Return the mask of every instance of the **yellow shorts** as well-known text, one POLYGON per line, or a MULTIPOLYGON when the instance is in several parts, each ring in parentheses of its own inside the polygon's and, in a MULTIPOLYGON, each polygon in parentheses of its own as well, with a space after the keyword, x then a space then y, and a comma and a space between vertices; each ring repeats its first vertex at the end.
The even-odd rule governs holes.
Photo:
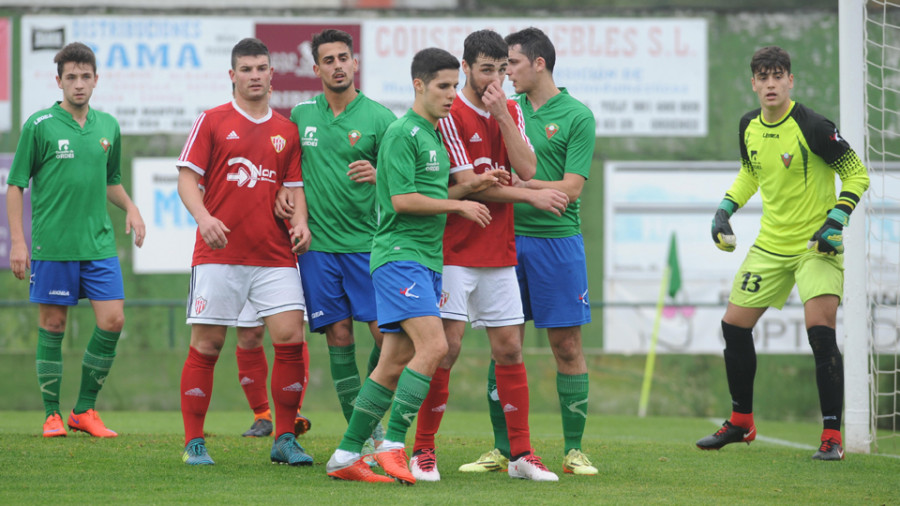
POLYGON ((729 301, 737 306, 746 307, 773 307, 782 309, 795 283, 798 288, 798 292, 803 303, 817 296, 829 294, 842 298, 843 286, 843 255, 831 256, 809 251, 797 256, 779 256, 760 249, 754 246, 750 250, 734 279, 729 301))

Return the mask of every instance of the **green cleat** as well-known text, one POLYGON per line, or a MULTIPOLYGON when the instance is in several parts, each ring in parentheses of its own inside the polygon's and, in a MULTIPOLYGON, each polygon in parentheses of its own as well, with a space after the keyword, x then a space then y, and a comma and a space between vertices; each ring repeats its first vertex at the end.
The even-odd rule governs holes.
POLYGON ((188 465, 214 465, 214 462, 209 455, 205 446, 205 440, 202 438, 194 438, 188 442, 184 450, 182 457, 183 462, 188 465))
POLYGON ((588 457, 579 450, 575 449, 571 449, 564 459, 563 465, 564 473, 579 475, 598 475, 598 468, 594 467, 588 457))
POLYGON ((460 472, 483 472, 506 471, 509 464, 509 459, 504 456, 497 448, 483 454, 475 462, 464 464, 458 468, 460 472))
POLYGON ((293 466, 311 466, 313 463, 313 459, 310 455, 306 454, 304 449, 297 441, 293 433, 285 433, 280 436, 274 441, 270 456, 272 463, 287 464, 293 466))

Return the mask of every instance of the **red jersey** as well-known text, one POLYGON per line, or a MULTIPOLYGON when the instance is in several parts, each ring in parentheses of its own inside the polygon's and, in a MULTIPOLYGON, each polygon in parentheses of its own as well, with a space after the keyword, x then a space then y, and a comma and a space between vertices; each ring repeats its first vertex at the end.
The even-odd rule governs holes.
POLYGON ((278 189, 282 186, 293 187, 302 186, 300 142, 297 127, 286 118, 271 111, 264 118, 254 119, 232 102, 206 111, 197 118, 176 165, 195 171, 202 176, 201 183, 205 187, 203 202, 210 214, 223 222, 232 231, 227 235, 228 243, 224 249, 212 250, 197 231, 192 266, 209 263, 271 267, 294 267, 297 258, 292 254, 289 234, 282 221, 274 215, 274 203, 278 189))
MULTIPOLYGON (((451 162, 451 173, 472 169, 478 175, 490 168, 510 170, 510 161, 499 125, 489 113, 474 106, 460 93, 453 103, 449 116, 440 120, 439 125, 451 162)), ((448 214, 443 242, 444 264, 471 267, 500 267, 516 265, 513 207, 512 203, 486 202, 492 218, 490 224, 485 228, 456 214, 448 214)), ((508 100, 507 105, 522 137, 531 145, 525 133, 524 117, 518 104, 513 100, 508 100)))

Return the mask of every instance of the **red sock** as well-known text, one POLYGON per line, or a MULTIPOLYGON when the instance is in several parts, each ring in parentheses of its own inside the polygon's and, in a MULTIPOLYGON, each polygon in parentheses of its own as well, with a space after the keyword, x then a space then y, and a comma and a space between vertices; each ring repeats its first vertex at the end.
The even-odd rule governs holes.
POLYGON ((495 372, 498 395, 505 415, 511 456, 515 457, 522 454, 531 452, 529 421, 529 392, 526 369, 523 363, 512 365, 495 365, 495 372))
POLYGON ((309 363, 310 365, 308 346, 306 342, 302 342, 302 355, 304 367, 303 377, 303 381, 302 383, 303 389, 301 393, 300 400, 297 410, 298 414, 300 412, 306 392, 309 378, 309 363))
POLYGON ((192 439, 203 437, 203 428, 205 417, 209 407, 213 384, 214 368, 219 355, 211 356, 202 354, 191 346, 183 368, 180 384, 181 398, 181 408, 185 431, 185 446, 192 439))
POLYGON ((449 396, 449 381, 450 369, 438 367, 432 377, 428 393, 418 413, 418 417, 414 448, 414 452, 419 450, 435 448, 435 435, 438 430, 446 408, 446 404, 449 396))
POLYGON ((830 439, 835 440, 840 444, 842 444, 842 439, 841 432, 838 430, 828 429, 824 429, 821 437, 821 441, 825 441, 830 439))
POLYGON ((272 402, 275 408, 275 437, 281 436, 286 433, 294 433, 294 422, 303 389, 303 377, 304 365, 302 349, 302 343, 295 344, 273 344, 275 352, 271 383, 272 402))
POLYGON ((731 424, 740 427, 750 430, 754 425, 753 414, 751 413, 747 414, 735 412, 732 412, 730 420, 731 424))
POLYGON ((252 349, 245 349, 238 346, 236 352, 239 380, 249 404, 254 413, 258 415, 270 410, 266 385, 268 374, 268 365, 264 347, 260 346, 252 349))

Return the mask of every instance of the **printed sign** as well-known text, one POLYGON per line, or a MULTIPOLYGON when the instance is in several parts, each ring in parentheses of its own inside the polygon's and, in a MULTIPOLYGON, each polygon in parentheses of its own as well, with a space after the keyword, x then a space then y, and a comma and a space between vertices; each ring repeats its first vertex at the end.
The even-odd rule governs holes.
POLYGON ((193 218, 184 206, 177 192, 178 171, 175 158, 137 158, 133 160, 132 170, 133 200, 140 210, 147 229, 147 239, 141 248, 133 247, 133 265, 135 273, 141 274, 160 273, 185 273, 190 272, 197 225, 193 218))

